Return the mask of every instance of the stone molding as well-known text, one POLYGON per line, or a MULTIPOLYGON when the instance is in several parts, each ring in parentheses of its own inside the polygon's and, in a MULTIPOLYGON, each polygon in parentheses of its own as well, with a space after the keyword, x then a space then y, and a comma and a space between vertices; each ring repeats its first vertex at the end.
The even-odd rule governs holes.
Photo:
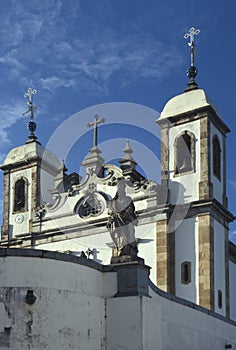
POLYGON ((168 232, 168 219, 158 221, 156 224, 156 253, 157 275, 156 279, 157 281, 157 286, 161 289, 165 291, 170 293, 175 294, 175 232, 168 232))
POLYGON ((214 296, 214 233, 213 220, 210 215, 211 214, 207 213, 198 215, 199 229, 199 305, 200 305, 210 310, 214 310, 215 305, 214 296))
POLYGON ((203 118, 208 117, 212 124, 216 126, 216 127, 221 133, 225 134, 231 131, 228 127, 219 116, 214 109, 210 106, 206 106, 201 108, 186 112, 187 113, 176 115, 178 116, 169 116, 168 118, 160 120, 157 120, 158 125, 162 128, 167 126, 164 125, 169 125, 169 127, 177 126, 178 125, 185 124, 189 122, 203 118))
POLYGON ((210 124, 209 120, 206 115, 206 117, 201 119, 200 122, 200 171, 199 194, 199 200, 204 199, 211 198, 213 193, 212 189, 211 176, 211 159, 210 155, 211 150, 210 135, 210 124))

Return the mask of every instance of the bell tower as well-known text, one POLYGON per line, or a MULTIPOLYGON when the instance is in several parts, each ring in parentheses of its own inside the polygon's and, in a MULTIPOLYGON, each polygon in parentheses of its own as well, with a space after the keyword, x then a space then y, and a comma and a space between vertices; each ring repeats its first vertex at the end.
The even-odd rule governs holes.
MULTIPOLYGON (((230 131, 216 109, 207 96, 204 90, 199 89, 195 81, 197 70, 194 64, 194 37, 201 31, 191 28, 184 38, 189 38, 191 65, 186 72, 190 80, 184 93, 174 97, 166 104, 157 122, 161 130, 162 149, 161 153, 162 167, 162 184, 168 187, 167 219, 157 225, 157 247, 160 240, 158 236, 165 234, 163 248, 166 254, 159 254, 157 249, 157 270, 160 276, 167 275, 165 289, 178 296, 194 302, 202 306, 226 316, 229 312, 229 268, 228 245, 228 225, 234 218, 227 208, 226 185, 226 134, 230 131)), ((157 285, 163 284, 163 280, 157 276, 157 285)))
POLYGON ((30 88, 24 95, 28 100, 28 110, 24 113, 30 113, 30 120, 28 126, 30 133, 29 137, 25 144, 11 150, 0 168, 4 171, 4 189, 3 220, 1 240, 9 241, 13 239, 17 236, 31 234, 32 230, 31 223, 34 218, 34 211, 42 202, 48 199, 42 198, 41 193, 41 182, 48 184, 48 188, 53 187, 53 179, 56 174, 59 163, 55 156, 50 152, 45 150, 35 135, 36 125, 34 121, 34 113, 36 109, 33 103, 33 96, 37 91, 30 88))

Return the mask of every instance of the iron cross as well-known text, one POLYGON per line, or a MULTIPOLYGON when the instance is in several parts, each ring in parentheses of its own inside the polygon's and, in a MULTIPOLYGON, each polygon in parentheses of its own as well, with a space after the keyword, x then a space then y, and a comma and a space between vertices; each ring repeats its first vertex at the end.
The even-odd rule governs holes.
POLYGON ((34 113, 36 110, 36 106, 33 106, 33 95, 37 93, 37 90, 35 90, 31 88, 29 88, 27 92, 24 95, 25 98, 28 98, 28 104, 29 106, 27 111, 22 114, 24 115, 28 113, 30 113, 30 118, 32 121, 34 117, 34 113))
POLYGON ((198 29, 193 28, 195 27, 191 27, 188 32, 184 35, 185 40, 186 39, 190 38, 189 41, 188 45, 190 46, 191 65, 192 66, 194 66, 194 46, 195 48, 194 41, 194 37, 200 33, 200 30, 198 29))
POLYGON ((200 30, 198 29, 194 29, 196 28, 192 27, 189 29, 189 33, 188 31, 184 36, 185 40, 186 39, 190 38, 190 42, 187 44, 190 46, 194 46, 194 36, 199 34, 200 32, 200 30))
POLYGON ((104 123, 105 122, 105 118, 103 118, 99 120, 99 116, 96 114, 94 117, 94 122, 90 122, 87 124, 87 128, 88 127, 94 126, 94 140, 93 147, 97 147, 97 134, 98 124, 104 123))

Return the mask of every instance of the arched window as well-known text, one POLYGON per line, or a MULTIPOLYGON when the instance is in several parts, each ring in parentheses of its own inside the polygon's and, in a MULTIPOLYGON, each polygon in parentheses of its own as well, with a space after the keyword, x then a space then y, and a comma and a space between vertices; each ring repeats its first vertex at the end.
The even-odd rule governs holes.
POLYGON ((14 212, 25 211, 27 208, 27 200, 26 202, 27 194, 27 183, 25 179, 21 178, 15 182, 14 189, 14 212))
POLYGON ((184 131, 184 133, 183 133, 175 139, 175 173, 178 174, 194 170, 195 156, 195 139, 194 135, 190 132, 188 131, 184 131))
POLYGON ((221 180, 221 152, 220 143, 218 137, 215 135, 213 138, 213 174, 219 179, 217 180, 221 180))

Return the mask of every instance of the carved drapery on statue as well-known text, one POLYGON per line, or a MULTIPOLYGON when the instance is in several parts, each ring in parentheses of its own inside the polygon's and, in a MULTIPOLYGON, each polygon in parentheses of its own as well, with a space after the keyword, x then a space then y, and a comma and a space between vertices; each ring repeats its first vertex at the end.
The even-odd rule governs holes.
POLYGON ((137 216, 135 212, 135 208, 132 199, 126 195, 125 190, 125 181, 123 180, 118 183, 118 189, 116 194, 114 198, 108 203, 109 215, 107 227, 111 235, 111 237, 115 245, 115 249, 113 249, 113 257, 127 257, 127 260, 136 260, 138 251, 137 244, 135 238, 135 226, 137 223, 137 216))

